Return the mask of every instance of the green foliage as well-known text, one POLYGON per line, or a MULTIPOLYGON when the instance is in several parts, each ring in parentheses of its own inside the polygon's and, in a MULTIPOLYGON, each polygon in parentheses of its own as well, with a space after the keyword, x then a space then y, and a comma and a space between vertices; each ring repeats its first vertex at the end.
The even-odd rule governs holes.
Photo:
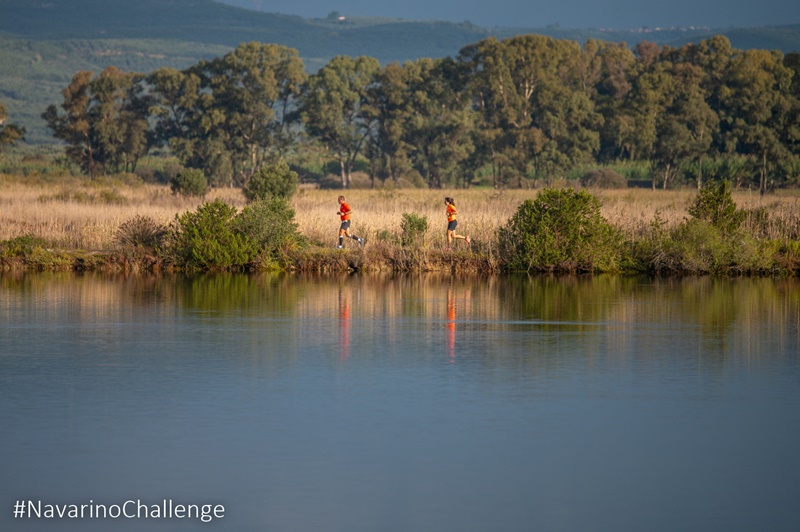
POLYGON ((754 238, 742 232, 728 233, 708 220, 692 219, 681 224, 671 232, 669 251, 674 257, 673 262, 680 265, 680 271, 695 273, 753 273, 765 270, 771 266, 771 257, 764 256, 754 238))
POLYGON ((177 217, 168 232, 164 251, 168 260, 183 268, 205 270, 220 270, 244 267, 256 258, 258 251, 258 246, 252 239, 236 230, 235 220, 237 212, 236 208, 218 199, 212 202, 203 204, 194 212, 189 211, 177 217))
POLYGON ((570 188, 561 190, 544 189, 535 200, 526 200, 500 231, 500 242, 507 258, 507 269, 521 271, 612 271, 618 269, 621 255, 621 234, 601 216, 599 200, 594 196, 584 191, 577 192, 570 188))
POLYGON ((250 202, 272 198, 279 198, 290 199, 295 192, 298 184, 298 177, 297 173, 291 170, 288 165, 283 159, 263 165, 249 180, 243 189, 244 196, 250 202))
POLYGON ((745 219, 746 213, 738 210, 732 198, 730 183, 725 180, 717 184, 708 184, 700 190, 694 202, 688 209, 689 214, 695 218, 706 221, 725 232, 731 232, 737 230, 745 219))
POLYGON ((206 177, 202 170, 187 168, 179 172, 171 181, 171 189, 174 194, 178 194, 184 196, 204 196, 208 189, 208 182, 206 177))
POLYGON ((295 213, 287 199, 274 196, 263 199, 256 199, 241 210, 235 219, 234 226, 235 231, 254 243, 260 251, 262 258, 268 261, 284 258, 289 251, 302 247, 306 242, 298 230, 298 225, 294 220, 295 213))
MULTIPOLYGON (((626 44, 636 36, 620 32, 545 30, 524 34, 518 30, 483 30, 469 24, 421 23, 357 20, 319 22, 232 9, 209 0, 193 1, 191 21, 182 15, 189 0, 110 6, 96 0, 73 0, 71 13, 43 10, 24 0, 5 0, 0 30, 0 88, 12 122, 20 121, 40 143, 44 123, 64 142, 72 165, 97 176, 105 172, 136 172, 149 147, 167 147, 184 166, 203 169, 211 184, 242 186, 272 153, 290 154, 297 145, 300 118, 305 119, 303 140, 316 140, 336 162, 342 187, 352 186, 352 173, 365 170, 373 180, 422 183, 435 187, 471 185, 481 167, 490 169, 489 181, 498 186, 525 186, 530 179, 553 183, 571 170, 602 164, 653 163, 653 175, 666 187, 728 175, 734 183, 758 180, 761 191, 800 181, 792 160, 798 146, 798 62, 782 64, 781 53, 762 50, 736 50, 723 35, 678 47, 641 42, 634 54, 626 44), (737 154, 748 157, 748 172, 702 167, 716 154, 737 154), (117 40, 92 38, 100 26, 117 40), (84 39, 42 42, 41 38, 56 39, 81 34, 84 39), (261 44, 266 31, 282 44, 261 44), (62 91, 63 105, 47 107, 62 91), (235 37, 220 28, 236 28, 235 37), (305 71, 318 72, 307 81, 305 71), (169 38, 162 42, 140 38, 169 38)), ((670 41, 678 35, 663 29, 650 37, 670 41)), ((784 42, 767 49, 793 49, 784 42)))
POLYGON ((428 220, 426 216, 420 216, 413 213, 403 212, 401 222, 401 244, 405 247, 412 247, 424 244, 424 236, 428 228, 428 220))
POLYGON ((158 223, 149 216, 137 215, 122 223, 117 230, 115 237, 115 241, 122 246, 139 246, 147 248, 155 249, 160 246, 167 232, 167 228, 163 225, 158 223))
POLYGON ((588 171, 582 176, 580 181, 582 186, 591 188, 614 189, 621 189, 627 187, 627 180, 621 175, 612 169, 608 168, 603 168, 588 171))
POLYGON ((44 248, 45 242, 43 238, 28 234, 0 242, 0 247, 3 257, 23 257, 31 255, 35 250, 44 248))
POLYGON ((773 253, 769 253, 767 241, 758 241, 752 235, 740 230, 727 232, 709 221, 696 218, 689 219, 670 230, 665 229, 663 222, 657 216, 651 225, 651 232, 632 245, 631 259, 636 265, 636 269, 653 272, 705 274, 709 273, 726 274, 759 273, 770 270, 773 266, 773 253))

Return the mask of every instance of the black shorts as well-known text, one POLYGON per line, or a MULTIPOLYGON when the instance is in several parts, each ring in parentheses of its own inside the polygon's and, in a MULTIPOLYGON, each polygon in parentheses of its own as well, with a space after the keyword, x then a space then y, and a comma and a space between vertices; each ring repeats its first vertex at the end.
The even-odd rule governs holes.
POLYGON ((455 231, 457 224, 457 220, 453 220, 448 222, 447 229, 449 231, 455 231))
POLYGON ((342 221, 340 226, 340 230, 345 230, 349 229, 351 221, 349 220, 344 220, 346 221, 342 221))

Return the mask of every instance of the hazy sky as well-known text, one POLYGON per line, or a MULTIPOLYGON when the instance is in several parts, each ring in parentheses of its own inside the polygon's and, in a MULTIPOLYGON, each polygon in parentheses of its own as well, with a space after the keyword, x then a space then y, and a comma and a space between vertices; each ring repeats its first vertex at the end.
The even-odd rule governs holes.
POLYGON ((297 15, 307 18, 321 18, 334 11, 353 16, 382 16, 412 20, 445 20, 457 22, 469 21, 484 27, 497 26, 538 28, 557 23, 566 28, 607 27, 623 29, 645 26, 653 27, 688 26, 708 26, 712 28, 743 27, 800 23, 800 0, 540 0, 405 0, 388 2, 384 0, 216 0, 226 3, 278 13, 297 15))

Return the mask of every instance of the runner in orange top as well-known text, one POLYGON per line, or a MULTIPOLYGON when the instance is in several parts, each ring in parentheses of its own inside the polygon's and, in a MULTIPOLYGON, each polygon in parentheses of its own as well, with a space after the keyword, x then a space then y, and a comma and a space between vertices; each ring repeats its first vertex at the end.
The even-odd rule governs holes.
POLYGON ((471 240, 469 236, 457 235, 455 231, 457 226, 457 210, 455 206, 454 199, 451 197, 445 197, 446 213, 448 223, 446 237, 447 235, 447 245, 446 250, 451 250, 452 239, 461 239, 465 240, 468 246, 471 244, 471 240))
POLYGON ((339 231, 338 244, 339 249, 343 248, 343 242, 345 236, 357 241, 360 246, 363 246, 363 239, 351 234, 350 231, 350 216, 353 211, 351 207, 345 202, 345 196, 338 196, 338 202, 340 206, 338 213, 336 214, 340 216, 341 222, 339 231))

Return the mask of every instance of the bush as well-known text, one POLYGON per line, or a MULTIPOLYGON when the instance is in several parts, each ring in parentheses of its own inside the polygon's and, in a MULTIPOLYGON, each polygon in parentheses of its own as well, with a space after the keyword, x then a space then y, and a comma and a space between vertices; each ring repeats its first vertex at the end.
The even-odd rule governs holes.
POLYGON ((693 203, 688 209, 689 214, 697 219, 706 221, 724 232, 734 232, 740 227, 746 216, 745 212, 737 210, 736 206, 732 199, 730 183, 726 181, 722 181, 717 184, 710 183, 700 189, 693 203))
POLYGON ((580 180, 581 186, 593 188, 612 189, 616 189, 627 188, 627 179, 615 171, 609 168, 602 168, 589 171, 584 174, 580 180))
POLYGON ((291 207, 287 199, 278 197, 257 200, 247 205, 237 216, 234 223, 235 230, 253 242, 268 259, 278 259, 292 249, 302 246, 305 242, 298 230, 298 225, 294 220, 295 212, 291 207))
POLYGON ((3 257, 22 257, 30 255, 37 249, 43 249, 46 244, 43 238, 28 234, 13 238, 0 243, 0 247, 3 257))
POLYGON ((171 180, 171 189, 173 193, 185 196, 204 196, 208 188, 208 181, 202 170, 196 169, 183 169, 171 180))
POLYGON ((770 253, 765 244, 760 244, 755 238, 741 230, 728 234, 708 221, 694 218, 683 222, 668 232, 659 221, 655 221, 650 235, 635 244, 634 255, 644 269, 657 272, 705 274, 710 273, 730 274, 763 272, 772 269, 774 253, 770 253))
POLYGON ((244 196, 250 202, 258 200, 263 200, 272 197, 284 198, 289 199, 294 193, 298 184, 298 177, 297 173, 291 170, 288 165, 282 158, 277 161, 264 165, 251 177, 243 189, 244 196))
POLYGON ((769 269, 772 265, 772 258, 763 254, 757 241, 751 236, 739 231, 728 233, 706 220, 693 219, 680 224, 671 234, 672 250, 683 271, 695 273, 755 273, 769 269))
POLYGON ((167 232, 166 227, 147 216, 138 215, 122 223, 116 232, 115 239, 118 244, 125 246, 138 246, 155 249, 160 246, 167 232))
POLYGON ((527 271, 613 271, 618 269, 621 253, 622 235, 601 216, 599 200, 585 191, 578 192, 570 188, 561 190, 544 189, 535 200, 526 200, 500 231, 500 242, 506 258, 508 269, 527 271))
POLYGON ((176 219, 168 232, 165 250, 168 259, 179 266, 191 269, 227 269, 244 266, 255 260, 259 247, 247 236, 235 229, 236 208, 218 199, 213 202, 203 204, 194 212, 188 211, 176 219))
POLYGON ((423 245, 424 243, 424 236, 428 228, 428 221, 426 216, 418 216, 417 214, 402 212, 401 229, 401 245, 405 247, 423 245))

